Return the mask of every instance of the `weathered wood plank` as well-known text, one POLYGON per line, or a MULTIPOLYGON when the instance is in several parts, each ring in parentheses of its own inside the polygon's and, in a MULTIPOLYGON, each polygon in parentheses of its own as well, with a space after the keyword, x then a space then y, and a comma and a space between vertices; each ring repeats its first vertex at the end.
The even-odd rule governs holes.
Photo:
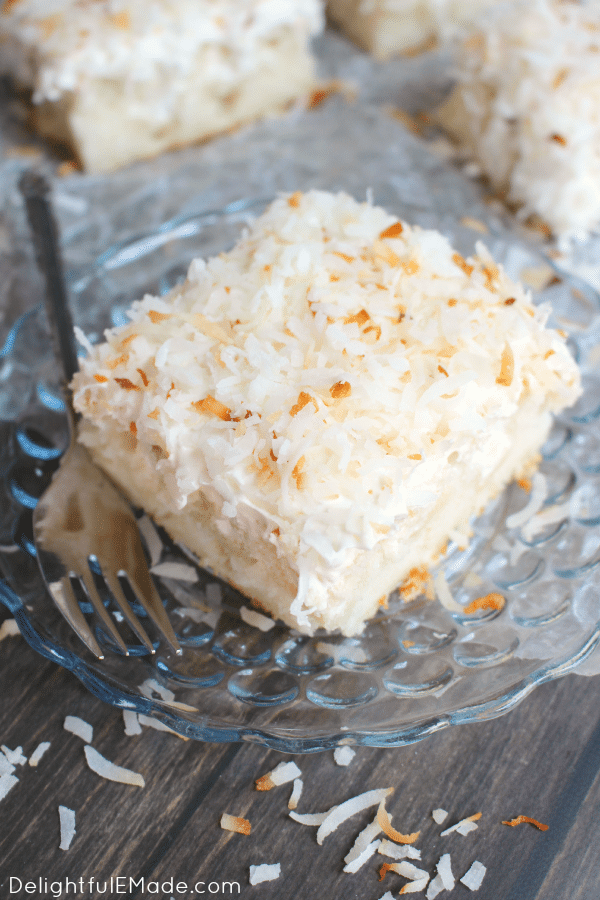
MULTIPOLYGON (((69 674, 37 657, 18 637, 0 643, 0 742, 12 748, 21 745, 28 756, 41 739, 53 744, 36 769, 19 770, 20 782, 0 804, 0 894, 6 894, 7 878, 88 879, 132 878, 138 885, 130 896, 142 896, 139 880, 166 882, 239 882, 242 895, 249 892, 248 871, 251 864, 281 861, 282 878, 255 889, 260 899, 298 897, 300 884, 302 900, 317 898, 377 900, 389 889, 396 895, 405 880, 391 872, 381 884, 377 875, 383 856, 369 861, 356 876, 343 873, 343 859, 361 828, 373 819, 374 809, 359 814, 317 846, 316 829, 290 821, 287 806, 292 784, 257 793, 253 781, 286 757, 257 745, 202 745, 146 729, 140 737, 125 737, 120 713, 95 699, 69 674), (62 729, 66 714, 79 715, 94 726, 93 745, 110 759, 143 774, 147 786, 142 789, 106 782, 87 769, 81 740, 62 729), (58 804, 76 809, 77 834, 69 851, 59 851, 58 804), (218 825, 222 812, 249 818, 253 827, 249 837, 224 832, 218 825)), ((365 789, 393 786, 396 790, 387 803, 395 827, 403 831, 419 830, 424 868, 432 872, 441 853, 450 852, 455 874, 460 877, 476 857, 489 868, 477 900, 497 900, 498 896, 531 900, 579 900, 600 895, 596 855, 586 838, 596 830, 595 815, 600 799, 600 678, 571 677, 539 688, 514 711, 501 719, 445 730, 414 746, 387 750, 359 748, 349 768, 335 766, 332 752, 294 757, 306 782, 298 810, 319 812, 365 789), (465 837, 455 834, 442 838, 430 812, 438 806, 449 810, 445 826, 481 810, 479 829, 465 837), (525 824, 511 830, 500 822, 522 812, 551 825, 545 834, 525 824)), ((455 897, 469 895, 461 885, 455 897)))
MULTIPOLYGON (((456 876, 462 876, 476 857, 489 868, 478 898, 494 900, 512 891, 523 900, 564 900, 565 894, 555 889, 551 873, 540 880, 535 867, 537 858, 549 869, 554 858, 539 852, 549 837, 559 846, 568 845, 567 858, 583 886, 596 884, 596 868, 584 845, 570 840, 570 830, 576 826, 579 802, 585 802, 589 784, 577 800, 574 818, 562 823, 556 801, 570 773, 577 780, 586 746, 594 741, 599 717, 600 679, 571 678, 542 687, 507 717, 441 732, 412 747, 381 751, 361 747, 349 768, 336 767, 330 753, 294 758, 303 771, 305 786, 299 810, 319 812, 363 790, 394 785, 396 791, 387 803, 395 827, 404 832, 422 830, 417 844, 423 849, 423 866, 432 873, 441 853, 450 852, 456 876), (456 833, 442 838, 439 832, 462 817, 482 811, 478 830, 464 837, 456 833), (507 828, 501 821, 523 813, 553 824, 548 832, 541 832, 529 825, 507 828), (431 811, 440 806, 451 814, 442 828, 432 821, 431 811)), ((363 812, 326 839, 322 847, 316 846, 316 828, 299 825, 288 818, 287 805, 291 784, 260 794, 253 789, 253 780, 282 758, 274 753, 263 759, 258 748, 246 747, 239 754, 226 779, 216 785, 152 876, 160 880, 201 878, 207 882, 236 881, 247 887, 250 864, 282 862, 282 878, 260 886, 260 899, 295 897, 302 884, 302 900, 357 897, 376 900, 388 889, 397 894, 405 879, 390 872, 381 885, 376 874, 384 858, 371 859, 356 876, 343 873, 343 860, 359 830, 373 818, 373 810, 363 812), (249 818, 253 826, 249 837, 221 832, 218 824, 222 811, 249 818)))
POLYGON ((3 641, 0 670, 3 699, 0 715, 0 742, 13 749, 20 745, 28 757, 40 741, 51 741, 51 746, 37 767, 17 767, 19 782, 8 794, 0 806, 0 895, 11 876, 26 879, 79 877, 105 879, 125 873, 134 873, 161 847, 172 830, 177 831, 194 808, 237 747, 204 745, 147 729, 139 736, 125 737, 121 713, 89 695, 73 676, 42 660, 20 638, 3 641), (147 785, 143 789, 106 781, 91 771, 86 764, 82 740, 62 728, 66 715, 78 715, 94 726, 93 746, 110 760, 142 774, 147 785), (68 852, 59 850, 59 803, 76 811, 77 835, 68 852))

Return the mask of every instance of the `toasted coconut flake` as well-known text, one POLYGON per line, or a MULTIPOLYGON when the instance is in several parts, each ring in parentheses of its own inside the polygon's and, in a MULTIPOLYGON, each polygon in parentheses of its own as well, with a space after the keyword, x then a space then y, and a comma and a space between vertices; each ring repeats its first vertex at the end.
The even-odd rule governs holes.
POLYGON ((399 845, 391 841, 383 839, 378 850, 379 854, 398 860, 407 858, 414 859, 421 859, 421 851, 417 848, 410 845, 399 845))
POLYGON ((8 618, 4 620, 0 626, 0 641, 8 637, 15 636, 20 636, 20 631, 18 625, 15 619, 8 618))
POLYGON ((356 751, 349 746, 336 747, 333 754, 335 763, 339 766, 346 767, 351 763, 356 753, 356 751))
POLYGON ((197 412, 217 417, 223 421, 231 421, 231 412, 229 408, 209 394, 208 396, 191 404, 197 412))
POLYGON ((140 387, 132 382, 127 378, 114 378, 115 382, 119 384, 122 389, 130 391, 141 391, 140 387))
POLYGON ((377 820, 382 830, 388 838, 400 844, 413 844, 419 837, 420 831, 409 834, 403 834, 392 827, 390 818, 385 806, 385 798, 380 803, 377 815, 377 820))
POLYGON ((90 769, 100 776, 108 780, 129 785, 143 787, 145 786, 145 781, 141 775, 128 769, 117 765, 108 760, 87 743, 84 748, 87 763, 90 769))
POLYGON ((490 593, 486 595, 475 599, 463 608, 463 612, 470 615, 480 610, 502 610, 504 607, 506 602, 504 596, 498 593, 490 593))
POLYGON ((452 260, 468 277, 472 274, 474 267, 466 262, 466 260, 457 252, 452 255, 452 260))
POLYGON ((293 762, 282 762, 272 770, 254 781, 257 790, 262 791, 269 790, 276 786, 287 783, 301 776, 301 771, 297 765, 293 762))
POLYGON ((514 375, 514 356, 512 350, 508 344, 506 344, 501 355, 501 361, 500 372, 496 379, 496 383, 503 386, 509 387, 512 383, 514 375))
POLYGON ((396 238, 400 236, 403 231, 403 227, 402 223, 398 221, 389 226, 380 233, 379 238, 381 239, 396 238))
POLYGON ((400 895, 404 894, 422 892, 426 887, 429 881, 429 874, 427 876, 421 879, 409 882, 403 886, 399 893, 400 895))
POLYGON ((76 716, 68 715, 65 719, 63 725, 65 730, 78 736, 87 744, 91 743, 93 738, 93 727, 84 720, 76 716))
POLYGON ((249 835, 251 832, 251 823, 246 819, 241 817, 233 816, 224 812, 221 817, 220 824, 221 828, 224 830, 245 835, 249 835))
POLYGON ((519 815, 511 820, 506 821, 502 821, 502 824, 514 827, 521 824, 526 823, 530 824, 542 831, 548 830, 549 826, 542 823, 535 819, 525 815, 519 815))
POLYGON ((310 401, 310 395, 305 392, 300 392, 298 398, 297 402, 290 409, 290 415, 293 417, 297 415, 310 401))
POLYGON ((269 632, 276 624, 273 619, 243 605, 240 608, 240 616, 245 623, 257 628, 263 632, 269 632))
POLYGON ((75 811, 65 806, 59 805, 58 809, 60 826, 60 843, 59 848, 62 850, 68 850, 76 833, 75 818, 75 811))
POLYGON ((50 742, 46 741, 44 742, 40 742, 33 752, 29 758, 29 765, 36 768, 43 756, 50 747, 51 746, 50 742))
POLYGON ((462 835, 465 835, 474 830, 478 827, 476 823, 481 817, 483 813, 479 812, 461 820, 457 823, 441 832, 441 836, 446 836, 456 831, 462 835))
POLYGON ((432 811, 432 816, 436 824, 442 824, 448 816, 448 812, 446 810, 439 808, 432 811))
MULTIPOLYGON (((424 592, 428 596, 432 592, 433 586, 432 576, 426 566, 412 568, 407 577, 403 583, 399 588, 399 592, 404 602, 410 602, 424 592)), ((408 458, 421 459, 421 454, 413 454, 408 458)))
POLYGON ((252 886, 267 881, 273 881, 280 877, 281 871, 280 863, 270 864, 251 865, 249 868, 249 881, 252 886))
POLYGON ((5 773, 0 775, 0 800, 4 799, 8 793, 19 781, 18 777, 12 774, 5 773))
POLYGON ((141 734, 142 730, 137 714, 134 710, 128 710, 123 710, 124 730, 126 736, 133 736, 141 734))
POLYGON ((153 324, 157 324, 166 320, 172 318, 172 314, 168 313, 162 313, 158 311, 154 310, 148 310, 148 316, 153 324))
POLYGON ((460 880, 460 882, 472 891, 477 891, 480 887, 487 870, 486 866, 479 861, 475 860, 469 869, 460 880))
POLYGON ((296 810, 303 788, 303 780, 299 778, 294 779, 292 792, 288 801, 288 809, 292 810, 296 810))
POLYGON ((317 833, 317 842, 320 846, 326 837, 334 831, 345 821, 357 813, 363 810, 381 803, 389 794, 393 792, 393 788, 386 789, 378 789, 365 792, 349 799, 330 810, 320 826, 317 833))
POLYGON ((388 871, 392 871, 412 881, 419 881, 423 879, 429 880, 429 876, 426 871, 417 867, 408 861, 404 861, 393 863, 384 863, 380 870, 380 881, 388 871))
POLYGON ((97 382, 101 384, 104 383, 108 383, 109 379, 105 376, 97 373, 93 376, 96 381, 97 382))
POLYGON ((330 393, 333 399, 341 399, 350 396, 351 392, 351 386, 349 382, 345 381, 346 382, 338 382, 330 388, 330 393))

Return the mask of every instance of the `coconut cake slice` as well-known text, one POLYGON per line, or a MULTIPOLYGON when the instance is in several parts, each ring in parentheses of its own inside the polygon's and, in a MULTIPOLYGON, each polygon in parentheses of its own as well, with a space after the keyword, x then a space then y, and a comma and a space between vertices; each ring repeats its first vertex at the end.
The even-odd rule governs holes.
POLYGON ((314 64, 308 39, 322 29, 323 13, 318 0, 146 0, 0 0, 0 72, 9 75, 30 101, 30 120, 39 133, 68 146, 88 172, 105 172, 187 143, 202 140, 274 111, 307 94, 314 88, 314 64))
POLYGON ((466 261, 439 232, 409 226, 383 209, 342 194, 312 191, 280 196, 227 254, 191 263, 187 280, 162 298, 147 296, 132 305, 129 324, 106 332, 106 341, 91 348, 74 381, 74 403, 83 416, 78 438, 129 497, 219 576, 233 584, 259 607, 307 634, 320 627, 356 634, 396 586, 418 584, 421 572, 436 561, 453 531, 462 527, 512 479, 535 465, 554 413, 573 403, 580 393, 579 373, 561 334, 545 326, 550 309, 533 305, 522 286, 510 280, 481 244, 475 257, 466 261))

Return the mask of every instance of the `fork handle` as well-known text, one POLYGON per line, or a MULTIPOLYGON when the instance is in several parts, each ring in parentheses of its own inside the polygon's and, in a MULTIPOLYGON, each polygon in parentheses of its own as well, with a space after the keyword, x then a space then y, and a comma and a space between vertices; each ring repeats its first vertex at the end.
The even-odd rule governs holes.
POLYGON ((25 202, 28 220, 36 255, 36 262, 45 282, 45 296, 47 316, 49 320, 58 357, 62 365, 67 387, 78 368, 78 363, 73 324, 69 308, 58 238, 58 231, 49 200, 50 186, 44 176, 27 169, 19 179, 19 188, 25 202))

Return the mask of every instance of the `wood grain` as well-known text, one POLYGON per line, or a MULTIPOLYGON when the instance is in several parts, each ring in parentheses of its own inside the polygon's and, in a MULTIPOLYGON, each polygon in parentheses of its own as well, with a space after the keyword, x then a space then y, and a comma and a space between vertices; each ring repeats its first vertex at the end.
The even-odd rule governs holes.
MULTIPOLYGON (((353 876, 343 872, 343 859, 359 831, 372 819, 375 810, 367 810, 345 823, 318 847, 315 829, 290 820, 287 807, 291 784, 258 793, 253 781, 287 757, 257 745, 205 745, 148 729, 135 738, 125 736, 121 714, 88 694, 73 676, 36 656, 21 638, 8 638, 0 644, 0 743, 29 755, 42 739, 52 744, 37 768, 18 768, 19 783, 0 804, 0 897, 8 896, 9 879, 58 881, 94 878, 100 882, 121 876, 138 884, 127 896, 147 896, 149 881, 170 888, 170 880, 209 885, 238 881, 241 896, 300 900, 378 900, 389 889, 396 897, 405 879, 390 872, 380 884, 377 873, 384 858, 378 855, 353 876), (144 774, 144 789, 104 781, 87 768, 81 739, 63 729, 67 714, 80 716, 94 727, 93 745, 110 760, 144 774), (58 804, 76 811, 77 834, 68 852, 59 850, 58 804), (278 881, 249 886, 249 865, 281 862, 282 874, 278 881), (250 819, 253 831, 247 836, 223 831, 218 824, 223 811, 250 819)), ((294 757, 305 783, 298 811, 323 811, 355 794, 372 788, 394 787, 387 804, 395 828, 421 832, 422 866, 432 873, 441 853, 450 852, 454 874, 459 878, 476 858, 489 868, 477 900, 590 900, 600 895, 595 835, 600 797, 600 678, 571 677, 540 687, 516 709, 499 719, 444 730, 413 746, 386 750, 359 747, 349 767, 336 766, 331 752, 294 757), (464 837, 456 833, 442 838, 440 830, 475 812, 482 812, 478 830, 464 837), (525 824, 512 829, 500 823, 518 814, 529 814, 550 826, 546 833, 525 824), (435 825, 430 812, 440 806, 450 813, 443 826, 435 825)), ((459 883, 447 898, 471 896, 459 883)))

